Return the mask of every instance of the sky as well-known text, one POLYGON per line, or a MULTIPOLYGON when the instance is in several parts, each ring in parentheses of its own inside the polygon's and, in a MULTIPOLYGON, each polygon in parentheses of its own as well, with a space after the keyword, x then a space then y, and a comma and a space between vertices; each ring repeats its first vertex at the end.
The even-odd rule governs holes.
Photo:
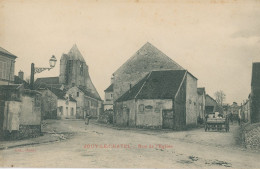
POLYGON ((208 94, 214 97, 215 92, 221 90, 226 94, 226 103, 236 102, 240 103, 247 98, 250 92, 250 87, 252 67, 252 62, 260 62, 260 1, 218 0, 189 0, 179 1, 175 0, 169 1, 165 0, 141 1, 143 0, 132 1, 114 0, 110 1, 70 0, 44 0, 40 1, 28 0, 0 0, 0 46, 17 56, 15 71, 16 76, 20 70, 25 71, 25 77, 30 77, 30 64, 34 62, 36 67, 49 67, 48 61, 52 55, 55 55, 58 61, 54 69, 36 75, 36 77, 51 77, 59 75, 59 61, 63 53, 68 53, 72 46, 76 43, 88 66, 91 78, 101 97, 104 98, 104 91, 110 84, 111 75, 139 49, 148 41, 198 78, 198 87, 205 87, 208 94))

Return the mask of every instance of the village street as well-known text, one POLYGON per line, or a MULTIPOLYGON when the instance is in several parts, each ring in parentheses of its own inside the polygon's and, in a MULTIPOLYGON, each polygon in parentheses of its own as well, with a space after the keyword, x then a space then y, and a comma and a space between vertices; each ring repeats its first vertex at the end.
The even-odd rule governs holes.
POLYGON ((260 164, 260 153, 244 150, 236 145, 233 135, 238 126, 235 124, 231 125, 231 132, 204 132, 204 128, 195 129, 187 131, 174 131, 165 130, 161 131, 155 130, 129 129, 120 130, 112 127, 105 127, 105 125, 99 125, 93 121, 87 127, 82 120, 48 120, 43 127, 43 131, 46 131, 45 135, 60 135, 61 141, 22 147, 13 148, 0 151, 0 167, 82 167, 86 168, 97 167, 150 167, 198 168, 254 168, 259 168, 260 164))

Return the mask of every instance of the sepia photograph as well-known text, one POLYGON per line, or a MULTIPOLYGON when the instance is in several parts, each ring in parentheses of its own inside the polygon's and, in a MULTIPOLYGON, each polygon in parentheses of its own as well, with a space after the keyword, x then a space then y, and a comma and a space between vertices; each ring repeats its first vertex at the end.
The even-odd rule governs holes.
POLYGON ((0 168, 165 168, 188 169, 260 169, 260 158, 260 0, 110 0, 0 0, 0 168))

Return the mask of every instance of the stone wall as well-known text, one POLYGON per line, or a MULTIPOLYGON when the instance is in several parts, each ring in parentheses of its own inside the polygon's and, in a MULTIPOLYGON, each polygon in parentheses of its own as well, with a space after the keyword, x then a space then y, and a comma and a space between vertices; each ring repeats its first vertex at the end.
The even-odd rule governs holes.
POLYGON ((198 98, 197 91, 197 79, 193 77, 193 76, 188 73, 187 72, 186 81, 186 125, 196 125, 197 123, 198 109, 197 96, 198 98))

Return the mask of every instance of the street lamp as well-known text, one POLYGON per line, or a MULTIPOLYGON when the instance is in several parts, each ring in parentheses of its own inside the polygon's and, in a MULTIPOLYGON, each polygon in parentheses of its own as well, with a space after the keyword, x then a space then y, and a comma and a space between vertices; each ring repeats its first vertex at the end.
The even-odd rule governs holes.
POLYGON ((54 55, 50 58, 49 62, 50 66, 49 68, 38 67, 34 67, 34 63, 31 63, 31 72, 30 85, 32 91, 34 88, 34 74, 44 72, 42 71, 48 70, 48 71, 53 68, 55 67, 57 60, 55 56, 54 55))

